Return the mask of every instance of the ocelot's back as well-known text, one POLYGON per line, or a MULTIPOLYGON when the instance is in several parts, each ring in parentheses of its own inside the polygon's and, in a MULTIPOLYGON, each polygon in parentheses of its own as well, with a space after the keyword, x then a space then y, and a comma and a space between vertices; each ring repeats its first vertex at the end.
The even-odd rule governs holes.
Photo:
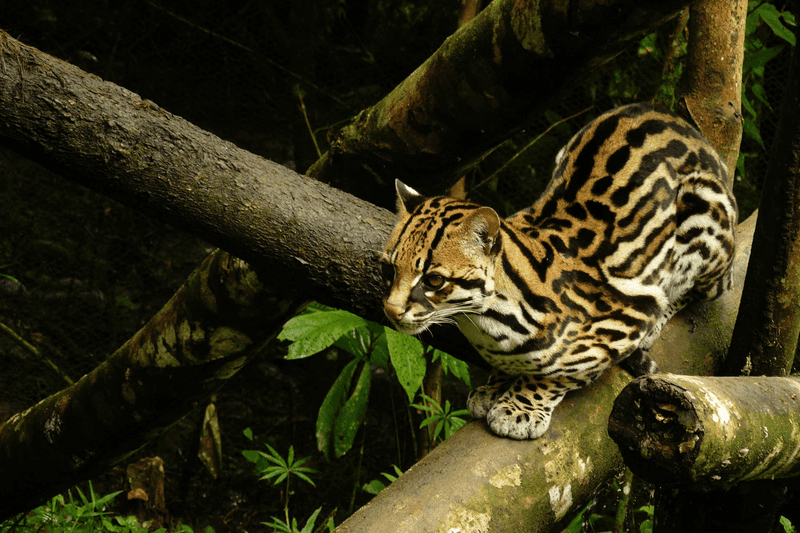
POLYGON ((475 417, 485 417, 495 434, 521 439, 538 437, 549 427, 552 411, 567 392, 594 381, 608 366, 635 354, 640 367, 654 369, 646 354, 668 319, 691 299, 713 299, 729 286, 738 208, 728 186, 727 168, 715 151, 695 129, 676 115, 639 103, 605 113, 581 130, 558 154, 554 174, 544 194, 531 207, 504 220, 493 209, 447 197, 426 198, 398 181, 398 224, 385 248, 382 269, 390 290, 384 302, 386 315, 397 329, 413 335, 436 323, 455 322, 480 354, 496 369, 488 384, 470 393, 469 408, 475 417))

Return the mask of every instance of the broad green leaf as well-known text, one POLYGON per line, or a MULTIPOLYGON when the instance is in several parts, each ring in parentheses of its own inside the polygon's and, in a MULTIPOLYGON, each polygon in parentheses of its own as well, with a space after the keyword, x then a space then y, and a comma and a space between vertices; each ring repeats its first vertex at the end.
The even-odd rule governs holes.
POLYGON ((751 85, 751 90, 754 95, 766 106, 771 109, 771 107, 767 99, 766 90, 765 92, 764 86, 760 83, 756 83, 751 85))
POLYGON ((446 373, 444 374, 451 373, 466 384, 471 388, 471 383, 468 364, 444 352, 438 350, 434 350, 433 359, 435 361, 437 357, 441 358, 443 369, 446 373))
POLYGON ((334 425, 334 454, 337 458, 342 456, 351 448, 357 432, 366 414, 372 373, 370 363, 364 362, 361 373, 351 395, 340 410, 334 425))
POLYGON ((746 155, 740 151, 737 161, 736 167, 742 180, 746 179, 745 165, 745 161, 746 155))
POLYGON ((368 324, 366 320, 343 310, 335 310, 331 311, 320 311, 306 312, 289 320, 285 325, 278 337, 281 340, 295 341, 289 347, 287 359, 297 359, 306 357, 319 352, 330 346, 344 334, 354 329, 368 324))
POLYGON ((389 369, 389 350, 387 338, 382 327, 378 326, 382 329, 377 330, 381 335, 376 340, 373 346, 373 349, 369 360, 371 364, 387 370, 389 369))
POLYGON ((773 47, 767 48, 748 54, 743 62, 743 71, 747 72, 752 69, 763 68, 766 63, 781 53, 785 45, 779 45, 773 47))
POLYGON ((747 112, 753 117, 757 117, 757 113, 750 103, 748 97, 743 89, 741 96, 742 105, 747 112))
POLYGON ((781 14, 773 4, 766 3, 761 5, 757 11, 764 22, 766 22, 772 30, 775 35, 782 38, 794 46, 796 42, 793 32, 784 26, 780 19, 781 14))
POLYGON ((362 486, 362 490, 371 494, 376 495, 380 493, 386 487, 384 483, 376 479, 362 486))
POLYGON ((383 331, 384 328, 378 324, 369 321, 366 326, 362 326, 344 334, 333 345, 344 350, 359 358, 369 355, 370 363, 384 368, 388 368, 388 349, 383 331))
POLYGON ((244 450, 243 449, 242 454, 247 460, 252 462, 254 463, 258 463, 259 461, 260 456, 258 451, 254 450, 244 450))
POLYGON ((322 452, 325 456, 326 460, 330 460, 330 452, 332 448, 332 432, 336 419, 341 408, 345 401, 358 361, 354 360, 346 365, 332 386, 325 398, 319 411, 316 426, 316 433, 318 450, 322 452))
POLYGON ((426 363, 423 353, 423 348, 420 342, 412 337, 400 333, 389 328, 385 328, 391 363, 395 370, 399 381, 409 397, 409 402, 412 402, 422 383, 426 370, 426 363))
POLYGON ((365 326, 359 327, 347 332, 334 342, 334 346, 347 352, 360 359, 368 355, 371 346, 371 332, 375 325, 371 324, 365 326))
POLYGON ((757 127, 754 122, 747 117, 744 117, 743 126, 744 133, 749 136, 755 140, 763 147, 766 147, 762 139, 759 131, 757 127))

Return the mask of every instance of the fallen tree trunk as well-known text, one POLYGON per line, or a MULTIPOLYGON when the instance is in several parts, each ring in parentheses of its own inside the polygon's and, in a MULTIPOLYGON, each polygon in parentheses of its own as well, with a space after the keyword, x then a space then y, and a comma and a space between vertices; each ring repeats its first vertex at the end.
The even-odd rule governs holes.
POLYGON ((618 445, 627 466, 637 475, 657 485, 677 485, 694 490, 727 489, 740 482, 788 477, 800 475, 800 443, 796 440, 800 432, 800 378, 764 377, 698 377, 658 374, 639 378, 626 387, 616 399, 609 421, 609 435, 618 445))

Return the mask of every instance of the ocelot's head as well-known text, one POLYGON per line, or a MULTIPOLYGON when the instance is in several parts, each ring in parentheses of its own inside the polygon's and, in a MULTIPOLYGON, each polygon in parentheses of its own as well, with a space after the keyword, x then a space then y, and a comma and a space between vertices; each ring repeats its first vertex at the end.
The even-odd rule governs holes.
POLYGON ((426 198, 398 180, 396 184, 398 196, 398 223, 387 244, 381 260, 381 269, 389 290, 384 300, 384 312, 397 330, 410 334, 416 334, 437 323, 454 322, 454 316, 460 313, 479 313, 485 310, 487 301, 494 291, 494 264, 500 245, 500 220, 494 209, 447 197, 426 198))

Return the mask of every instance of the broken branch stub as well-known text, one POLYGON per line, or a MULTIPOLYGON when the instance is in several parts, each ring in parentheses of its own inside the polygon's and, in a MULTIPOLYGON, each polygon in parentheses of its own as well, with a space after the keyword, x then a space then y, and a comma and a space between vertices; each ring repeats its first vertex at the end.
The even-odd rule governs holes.
POLYGON ((800 379, 771 377, 699 377, 662 374, 641 377, 629 384, 616 399, 609 420, 609 434, 619 447, 625 463, 634 473, 651 482, 662 485, 678 484, 701 490, 727 488, 744 481, 790 477, 800 474, 800 379))

